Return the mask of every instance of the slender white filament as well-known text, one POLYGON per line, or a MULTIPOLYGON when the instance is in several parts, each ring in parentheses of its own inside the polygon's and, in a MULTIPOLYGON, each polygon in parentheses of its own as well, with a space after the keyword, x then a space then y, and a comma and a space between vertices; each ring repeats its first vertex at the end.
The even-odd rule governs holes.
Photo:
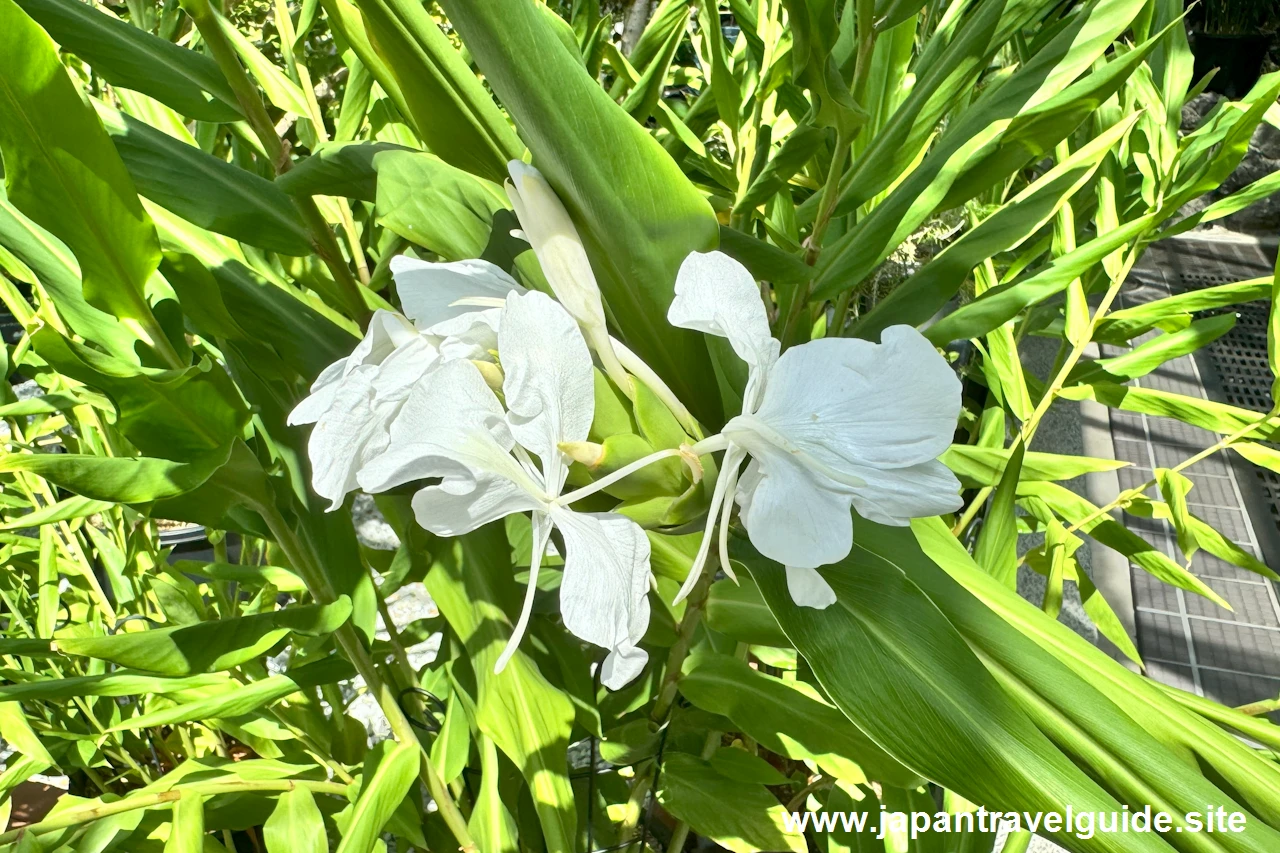
POLYGON ((552 525, 548 518, 544 526, 545 534, 538 530, 539 525, 534 521, 533 526, 533 537, 529 579, 524 598, 520 615, 509 640, 496 662, 494 669, 495 674, 501 673, 518 648, 520 642, 527 628, 537 588, 537 581, 541 563, 552 525))

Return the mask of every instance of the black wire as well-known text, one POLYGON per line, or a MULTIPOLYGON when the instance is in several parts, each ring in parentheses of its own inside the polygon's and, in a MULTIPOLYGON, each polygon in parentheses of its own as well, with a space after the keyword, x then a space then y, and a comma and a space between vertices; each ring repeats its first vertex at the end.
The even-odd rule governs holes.
MULTIPOLYGON (((589 766, 586 774, 588 781, 587 789, 586 844, 587 853, 593 853, 594 837, 593 832, 595 797, 596 765, 597 743, 594 734, 589 733, 589 766)), ((593 700, 598 694, 603 662, 597 662, 593 676, 593 700)))
POLYGON ((415 686, 403 688, 397 695, 397 703, 409 722, 412 726, 438 735, 441 731, 443 723, 434 721, 426 722, 414 718, 406 709, 403 701, 405 696, 411 693, 423 696, 430 702, 434 703, 442 718, 447 712, 447 706, 439 697, 423 688, 415 686))

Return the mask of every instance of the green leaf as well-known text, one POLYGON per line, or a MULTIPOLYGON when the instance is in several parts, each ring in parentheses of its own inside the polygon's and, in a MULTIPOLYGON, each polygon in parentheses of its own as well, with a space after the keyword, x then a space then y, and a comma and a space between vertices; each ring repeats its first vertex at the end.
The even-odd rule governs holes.
POLYGON ((308 605, 244 617, 206 622, 184 627, 154 629, 101 637, 63 637, 56 640, 57 648, 67 654, 106 660, 118 665, 163 675, 180 676, 232 668, 262 655, 292 632, 313 636, 328 635, 346 621, 351 612, 350 600, 343 596, 330 605, 308 605))
POLYGON ((1087 500, 1054 483, 1023 482, 1018 489, 1020 496, 1031 495, 1044 501, 1058 514, 1073 525, 1079 524, 1081 530, 1100 543, 1119 552, 1161 581, 1203 596, 1229 610, 1230 606, 1217 592, 1162 552, 1106 514, 1096 514, 1098 508, 1087 500))
MULTIPOLYGON (((934 600, 1014 698, 1074 760, 1114 791, 1136 812, 1149 802, 1173 813, 1195 811, 1197 802, 1229 802, 1234 796, 1214 785, 1201 771, 1186 746, 1203 743, 1204 760, 1232 780, 1256 814, 1269 813, 1280 774, 1258 761, 1230 735, 1167 700, 1151 680, 1129 671, 1088 642, 982 572, 938 518, 914 521, 912 531, 866 523, 859 531, 860 541, 869 549, 893 561, 934 600)), ((1255 833, 1240 849, 1265 849, 1277 835, 1261 820, 1252 820, 1245 831, 1255 833)), ((1128 833, 1117 849, 1130 850, 1141 836, 1128 833)))
POLYGON ((260 248, 287 255, 302 256, 314 253, 306 228, 288 196, 269 180, 205 153, 96 100, 93 104, 141 194, 198 226, 260 248))
POLYGON ((501 101, 517 124, 537 166, 562 199, 583 239, 610 314, 625 343, 652 367, 703 422, 713 426, 721 419, 706 348, 698 334, 672 327, 666 320, 677 269, 689 251, 706 251, 716 246, 718 226, 711 208, 652 136, 617 105, 558 40, 538 6, 520 0, 446 0, 441 5, 501 101))
POLYGON ((668 752, 662 764, 658 800, 671 814, 689 824, 695 831, 734 853, 755 853, 762 850, 802 853, 807 849, 802 833, 786 831, 784 820, 785 808, 763 785, 733 781, 721 775, 706 761, 686 753, 668 752))
POLYGON ((995 491, 980 531, 974 555, 976 563, 1003 584, 1012 588, 1016 587, 1017 560, 1017 527, 1015 505, 1025 446, 1020 438, 1018 443, 1013 449, 995 491))
POLYGON ((470 729, 464 707, 456 692, 448 698, 444 721, 431 748, 431 760, 443 782, 449 784, 463 774, 469 757, 471 744, 470 729))
POLYGON ((23 471, 34 473, 91 501, 115 503, 142 503, 173 497, 196 489, 227 461, 231 449, 231 444, 190 462, 180 462, 144 457, 114 457, 73 454, 37 453, 33 454, 11 453, 0 456, 0 472, 23 471))
POLYGON ((1179 329, 1190 323, 1190 314, 1257 300, 1270 297, 1274 277, 1267 277, 1193 290, 1127 308, 1109 312, 1098 325, 1094 340, 1111 343, 1123 344, 1159 325, 1167 331, 1176 331, 1164 324, 1175 323, 1179 329))
MULTIPOLYGON (((75 495, 58 502, 44 506, 30 513, 13 518, 0 524, 0 530, 8 530, 32 527, 80 518, 102 512, 111 507, 113 503, 75 495)), ((4 465, 4 460, 0 458, 0 466, 4 465)))
POLYGON ((1169 509, 1172 523, 1175 529, 1179 547, 1189 563, 1195 552, 1199 548, 1194 529, 1190 522, 1190 514, 1187 504, 1187 495, 1194 483, 1179 472, 1163 468, 1157 468, 1154 473, 1162 495, 1169 509))
MULTIPOLYGON (((837 594, 837 603, 821 611, 792 604, 782 568, 744 550, 742 556, 783 628, 805 657, 832 702, 890 754, 928 778, 970 800, 998 810, 1057 811, 1072 803, 1076 809, 1119 810, 1115 800, 1068 760, 1010 699, 933 601, 905 576, 896 562, 907 554, 873 552, 859 543, 861 537, 875 532, 877 526, 856 518, 854 549, 843 562, 819 570, 837 594)), ((1124 843, 1135 850, 1165 850, 1162 840, 1132 835, 1124 843)))
POLYGON ((281 592, 303 592, 306 588, 302 581, 292 570, 282 567, 266 565, 250 565, 226 563, 207 563, 191 560, 176 560, 172 562, 174 569, 188 575, 202 576, 215 580, 249 585, 255 587, 259 587, 269 584, 281 592))
MULTIPOLYGON (((935 314, 956 292, 977 265, 1000 252, 1015 248, 1045 225, 1065 203, 1089 181, 1108 152, 1123 140, 1138 117, 1130 116, 1115 124, 1032 183, 1011 200, 949 245, 934 259, 900 285, 870 312, 854 324, 852 333, 865 337, 874 337, 885 327, 899 323, 917 325, 935 314)), ((847 282, 842 280, 833 287, 817 287, 818 298, 831 296, 843 289, 847 282)))
POLYGON ((21 706, 15 702, 0 703, 0 736, 18 752, 30 759, 48 766, 54 765, 55 762, 30 725, 21 706))
POLYGON ((747 267, 756 279, 777 284, 793 284, 810 280, 814 269, 798 258, 779 248, 735 229, 720 227, 720 250, 729 255, 747 267))
POLYGON ((205 815, 203 798, 200 793, 193 791, 183 791, 173 806, 169 839, 165 842, 164 853, 201 853, 204 849, 205 815))
POLYGON ((0 189, 0 243, 15 255, 34 273, 53 300, 59 312, 73 332, 96 343, 112 355, 137 363, 139 356, 133 349, 138 339, 114 317, 90 305, 84 298, 79 265, 65 244, 17 210, 4 196, 0 189))
POLYGON ((18 4, 58 42, 63 49, 90 64, 94 72, 115 86, 143 92, 189 118, 211 122, 230 122, 242 118, 235 96, 213 59, 195 51, 183 48, 93 6, 73 0, 19 0, 18 4))
POLYGON ((1119 356, 1078 364, 1067 377, 1066 384, 1105 381, 1120 383, 1146 375, 1168 361, 1197 351, 1216 340, 1234 327, 1236 320, 1234 314, 1224 314, 1194 321, 1187 328, 1158 336, 1135 347, 1130 351, 1119 356))
MULTIPOLYGON (((407 117, 428 149, 453 166, 492 181, 504 181, 507 161, 520 158, 524 148, 500 110, 426 8, 410 0, 361 0, 357 1, 374 48, 395 81, 407 111, 407 117)), ((555 50, 560 45, 543 43, 555 50)), ((458 26, 453 14, 449 21, 458 26)), ((556 37, 548 31, 549 42, 556 37)))
MULTIPOLYGON (((145 294, 145 285, 159 261, 159 247, 152 222, 143 210, 127 172, 98 119, 72 83, 49 37, 10 0, 0 0, 0 31, 7 33, 0 45, 0 66, 13 70, 0 83, 0 151, 3 155, 8 199, 34 221, 60 238, 74 254, 82 270, 85 299, 94 306, 147 329, 156 327, 145 294)), ((154 346, 168 346, 167 341, 148 340, 154 346)))
POLYGON ((489 241, 496 212, 509 209, 509 203, 501 186, 452 166, 436 156, 420 152, 386 151, 377 154, 373 159, 377 173, 377 182, 375 211, 380 223, 395 233, 450 260, 480 257, 489 241))
POLYGON ((680 692, 698 708, 730 718, 741 730, 773 752, 795 759, 810 760, 835 777, 855 782, 871 779, 898 787, 914 787, 921 778, 888 755, 806 683, 775 678, 757 671, 743 661, 727 655, 709 654, 693 658, 679 682, 680 692))
POLYGON ((354 666, 339 656, 330 656, 319 661, 253 682, 235 685, 233 689, 220 691, 209 696, 125 719, 108 730, 117 731, 174 725, 179 723, 241 716, 267 706, 304 688, 333 683, 355 677, 354 666))
POLYGON ((710 757, 710 764, 717 773, 732 781, 767 785, 780 785, 787 784, 788 780, 782 773, 762 758, 743 749, 732 747, 721 747, 710 757))
POLYGON ((1234 433, 1250 425, 1257 425, 1257 430, 1248 438, 1260 440, 1273 440, 1280 435, 1280 423, 1274 419, 1268 420, 1257 412, 1199 398, 1151 389, 1100 382, 1063 389, 1059 396, 1073 400, 1091 399, 1113 408, 1161 417, 1170 417, 1188 424, 1226 435, 1234 433))
POLYGON ((943 318, 923 332, 936 345, 944 345, 954 340, 977 338, 1013 319, 1024 309, 1059 293, 1073 281, 1124 245, 1140 237, 1154 225, 1158 217, 1153 213, 1134 220, 1098 236, 1032 274, 992 289, 943 318))
POLYGON ((705 616, 707 626, 740 642, 778 647, 788 647, 789 643, 753 581, 748 577, 740 577, 736 582, 726 579, 714 582, 710 589, 706 605, 705 616))
POLYGON ((350 820, 336 853, 372 853, 383 829, 417 781, 419 761, 419 745, 384 740, 370 751, 362 775, 360 793, 350 820))
POLYGON ((501 674, 493 673, 496 661, 511 635, 514 613, 518 612, 519 598, 512 575, 509 546, 502 524, 493 524, 460 538, 460 547, 453 553, 446 551, 426 576, 426 586, 441 612, 466 647, 477 682, 477 725, 518 768, 528 785, 547 846, 552 853, 574 853, 577 822, 575 801, 568 776, 566 753, 575 713, 570 700, 552 685, 524 651, 516 651, 501 674))
POLYGON ((281 794, 270 816, 263 825, 263 834, 267 853, 328 853, 329 848, 323 818, 310 790, 305 787, 298 787, 281 794))
POLYGON ((478 742, 481 765, 481 774, 479 788, 468 824, 468 828, 480 849, 489 853, 515 853, 519 849, 517 823, 503 801, 500 786, 502 775, 497 749, 492 739, 480 734, 478 742))
POLYGON ((291 169, 275 179, 275 186, 292 195, 324 195, 353 198, 374 203, 376 196, 377 166, 381 156, 390 152, 413 152, 409 148, 391 143, 375 142, 333 142, 320 145, 310 157, 297 161, 291 169))
MULTIPOLYGON (((229 685, 228 677, 222 673, 203 674, 173 679, 124 671, 119 671, 106 675, 78 676, 62 678, 42 677, 20 683, 0 685, 0 703, 24 701, 43 701, 60 702, 78 697, 95 696, 115 697, 146 694, 162 695, 196 689, 229 685)), ((5 646, 5 654, 28 655, 23 650, 5 646)), ((40 644, 47 654, 51 655, 48 641, 31 641, 40 644)))
MULTIPOLYGON (((990 448, 968 445, 952 445, 939 459, 969 487, 997 486, 1013 452, 1013 448, 990 448)), ((1024 453, 1019 477, 1020 481, 1055 481, 1073 479, 1085 474, 1115 470, 1128 466, 1127 462, 1089 457, 1065 455, 1032 451, 1024 453)))

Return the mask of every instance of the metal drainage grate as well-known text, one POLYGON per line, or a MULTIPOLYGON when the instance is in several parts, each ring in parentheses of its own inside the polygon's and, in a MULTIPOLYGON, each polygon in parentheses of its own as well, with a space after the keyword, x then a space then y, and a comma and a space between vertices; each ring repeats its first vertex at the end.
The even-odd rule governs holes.
MULTIPOLYGON (((1206 348, 1206 352, 1221 382, 1226 403, 1261 413, 1269 411, 1272 405, 1272 385, 1274 377, 1269 367, 1267 348, 1267 334, 1270 306, 1269 300, 1261 300, 1215 311, 1201 312, 1200 317, 1232 311, 1237 315, 1237 322, 1231 330, 1206 348)), ((1216 274, 1182 271, 1178 277, 1181 292, 1248 279, 1255 270, 1234 269, 1234 276, 1227 268, 1216 274)), ((1280 531, 1280 475, 1259 466, 1249 466, 1256 474, 1273 523, 1280 531)))

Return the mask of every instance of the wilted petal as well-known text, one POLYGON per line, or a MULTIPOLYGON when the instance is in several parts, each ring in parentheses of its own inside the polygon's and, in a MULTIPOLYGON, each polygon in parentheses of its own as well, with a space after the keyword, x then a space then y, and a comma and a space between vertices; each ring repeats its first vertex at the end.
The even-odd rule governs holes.
POLYGON ((357 474, 366 461, 386 448, 388 437, 388 422, 393 413, 376 406, 373 382, 378 370, 374 365, 361 365, 340 380, 330 405, 319 417, 308 440, 308 454, 312 468, 313 490, 332 502, 328 510, 334 510, 342 504, 346 494, 358 487, 357 474))
POLYGON ((822 480, 783 452, 764 444, 757 448, 749 448, 754 458, 741 477, 737 494, 741 519, 755 548, 768 558, 788 566, 812 568, 836 562, 846 557, 852 546, 851 496, 837 484, 822 480))
POLYGON ((961 385, 950 366, 918 331, 908 326, 893 326, 883 331, 881 345, 854 338, 825 338, 794 347, 782 355, 773 369, 756 417, 824 464, 842 470, 854 465, 894 468, 918 464, 938 457, 951 443, 961 405, 961 385))
POLYGON ((440 484, 427 487, 416 492, 411 501, 417 523, 430 532, 443 536, 455 536, 467 533, 513 513, 537 509, 542 504, 516 483, 490 472, 474 472, 464 466, 436 457, 434 471, 436 476, 444 476, 440 484))
POLYGON ((786 566, 786 575, 788 590, 795 604, 818 609, 824 609, 837 601, 833 589, 816 569, 786 566))
POLYGON ((929 517, 957 511, 963 504, 960 494, 960 483, 952 472, 940 461, 931 460, 914 466, 885 470, 870 468, 857 469, 856 474, 865 481, 865 485, 850 489, 854 508, 864 517, 879 523, 896 526, 906 526, 912 518, 929 517))
POLYGON ((767 315, 757 282, 743 265, 724 253, 715 251, 706 253, 690 253, 680 266, 675 285, 675 297, 668 311, 668 320, 674 325, 727 338, 736 354, 746 362, 754 373, 767 371, 778 358, 780 344, 770 334, 767 315))
POLYGON ((591 357, 578 325, 562 306, 540 292, 508 296, 498 333, 498 350, 505 376, 503 386, 511 430, 518 443, 539 457, 542 462, 547 492, 555 496, 563 485, 567 467, 558 445, 563 442, 586 440, 594 414, 594 382, 591 357))
POLYGON ((648 599, 650 544, 643 530, 631 520, 613 513, 578 513, 556 507, 552 513, 552 520, 563 536, 566 554, 560 593, 561 612, 566 628, 580 639, 611 650, 607 686, 614 690, 636 675, 644 662, 643 652, 635 647, 647 630, 650 612, 648 599))
POLYGON ((405 314, 422 330, 477 309, 473 306, 453 306, 454 302, 464 298, 481 297, 503 299, 511 292, 524 293, 524 288, 502 269, 486 261, 474 259, 445 263, 432 263, 398 255, 390 263, 398 295, 405 314))
POLYGON ((486 472, 517 483, 527 492, 536 493, 537 487, 511 455, 512 441, 502 418, 502 407, 473 364, 464 360, 441 363, 410 391, 390 429, 390 443, 386 451, 368 463, 359 474, 359 483, 366 491, 377 492, 414 480, 444 475, 445 471, 455 471, 450 461, 478 474, 486 472))

